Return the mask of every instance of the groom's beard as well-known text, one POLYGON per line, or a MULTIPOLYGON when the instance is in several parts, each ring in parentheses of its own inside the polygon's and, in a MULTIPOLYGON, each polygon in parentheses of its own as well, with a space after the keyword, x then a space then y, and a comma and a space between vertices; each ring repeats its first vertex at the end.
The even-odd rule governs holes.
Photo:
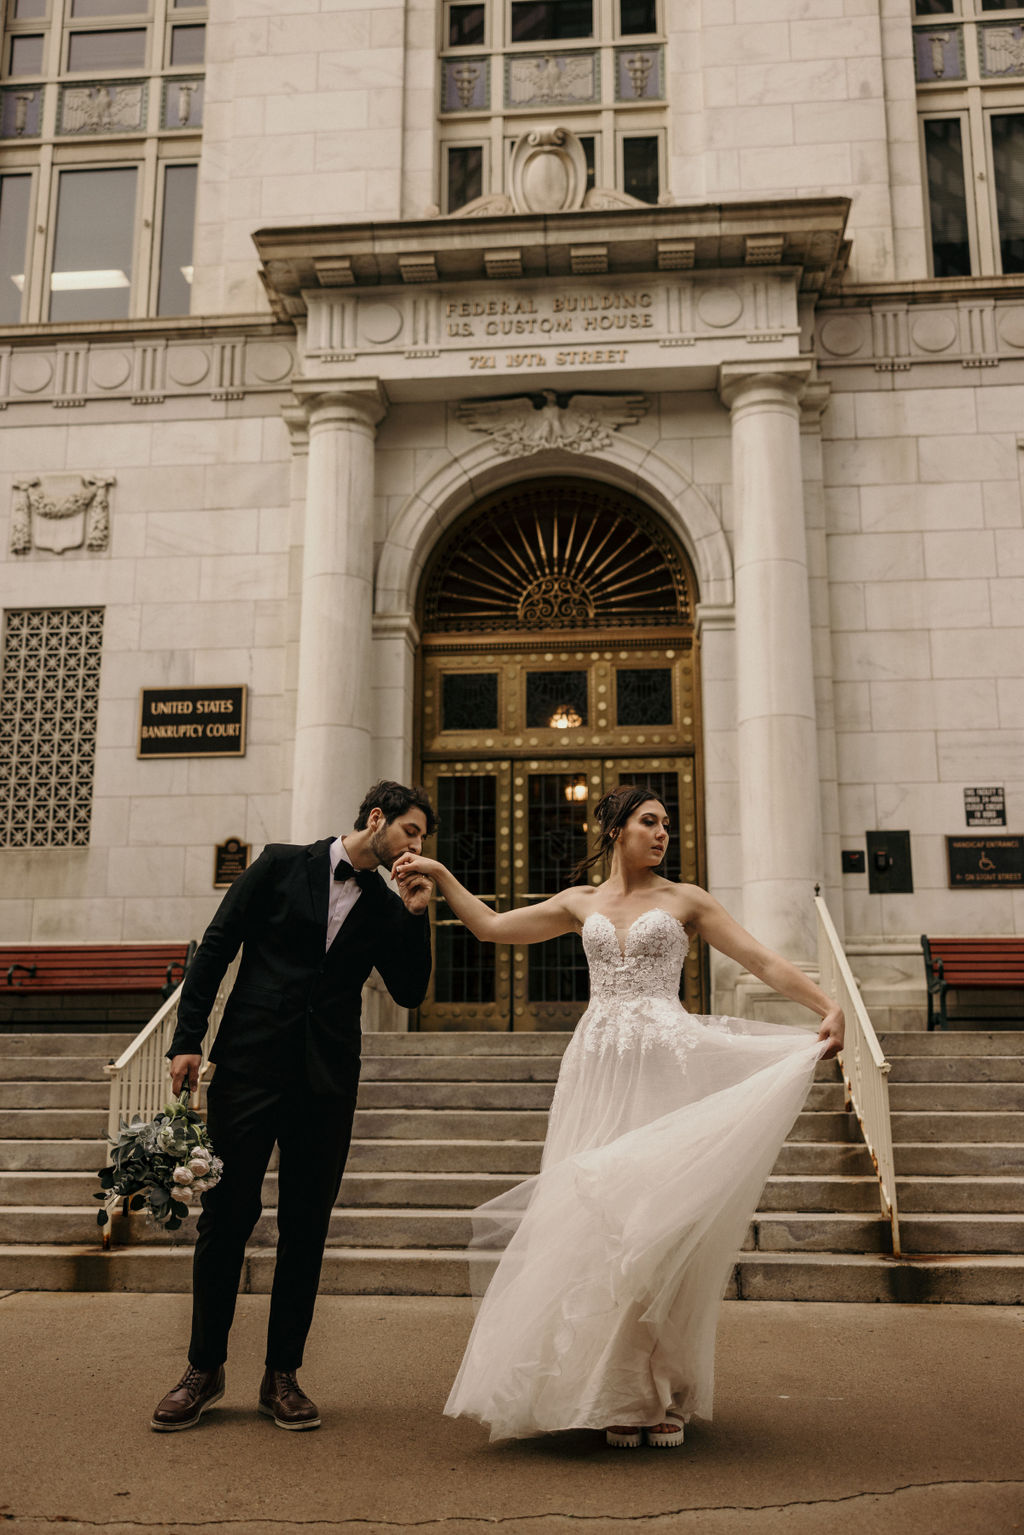
POLYGON ((389 870, 396 856, 388 846, 387 835, 388 828, 386 826, 371 835, 370 850, 377 859, 379 863, 389 870))

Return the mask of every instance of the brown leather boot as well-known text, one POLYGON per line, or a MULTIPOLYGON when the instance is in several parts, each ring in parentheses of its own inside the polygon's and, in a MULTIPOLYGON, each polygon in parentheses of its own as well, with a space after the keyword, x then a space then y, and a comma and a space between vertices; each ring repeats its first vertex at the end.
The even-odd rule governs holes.
POLYGON ((191 1428, 197 1424, 203 1412, 224 1397, 225 1375, 223 1365, 208 1371, 199 1370, 190 1363, 182 1378, 174 1388, 164 1396, 155 1409, 150 1425, 153 1430, 167 1432, 191 1428))
POLYGON ((260 1387, 258 1410, 265 1415, 272 1417, 279 1428, 290 1430, 306 1430, 318 1427, 321 1421, 318 1408, 299 1387, 294 1371, 274 1370, 267 1367, 260 1387))

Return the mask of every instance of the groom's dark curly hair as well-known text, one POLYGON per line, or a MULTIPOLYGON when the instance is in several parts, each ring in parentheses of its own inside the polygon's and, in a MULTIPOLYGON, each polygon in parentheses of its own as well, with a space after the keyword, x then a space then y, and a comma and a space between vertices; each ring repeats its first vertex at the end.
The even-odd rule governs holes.
POLYGON ((372 785, 361 802, 354 825, 354 830, 364 830, 367 826, 370 812, 376 807, 382 810, 389 825, 397 818, 414 806, 423 812, 427 822, 426 835, 432 834, 436 830, 437 818, 426 791, 422 786, 407 786, 392 780, 381 780, 372 785))

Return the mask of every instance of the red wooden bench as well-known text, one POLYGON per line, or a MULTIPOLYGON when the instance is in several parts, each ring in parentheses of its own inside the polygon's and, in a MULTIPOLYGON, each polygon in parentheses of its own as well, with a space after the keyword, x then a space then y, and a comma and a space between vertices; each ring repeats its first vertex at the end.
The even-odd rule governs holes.
POLYGON ((8 995, 64 994, 130 992, 160 992, 166 999, 180 983, 195 944, 179 942, 155 944, 50 944, 0 945, 0 983, 8 995))
POLYGON ((1024 990, 1024 937, 931 938, 921 935, 928 993, 928 1030, 948 1025, 946 997, 949 991, 1004 989, 1024 990))

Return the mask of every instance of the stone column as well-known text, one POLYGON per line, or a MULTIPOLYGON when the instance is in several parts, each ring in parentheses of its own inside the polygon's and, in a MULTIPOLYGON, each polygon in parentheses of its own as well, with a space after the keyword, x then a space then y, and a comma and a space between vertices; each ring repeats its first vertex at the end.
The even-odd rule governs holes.
POLYGON ((722 366, 720 396, 731 409, 735 541, 738 777, 742 847, 743 923, 760 940, 797 963, 813 967, 816 956, 813 890, 822 875, 818 761, 810 605, 800 443, 800 396, 812 370, 809 363, 793 359, 755 369, 741 365, 722 366))
POLYGON ((292 840, 303 842, 350 828, 358 802, 371 780, 372 698, 371 673, 373 554, 374 434, 385 408, 378 384, 370 383, 350 392, 315 395, 309 402, 309 446, 302 571, 291 825, 292 840))

